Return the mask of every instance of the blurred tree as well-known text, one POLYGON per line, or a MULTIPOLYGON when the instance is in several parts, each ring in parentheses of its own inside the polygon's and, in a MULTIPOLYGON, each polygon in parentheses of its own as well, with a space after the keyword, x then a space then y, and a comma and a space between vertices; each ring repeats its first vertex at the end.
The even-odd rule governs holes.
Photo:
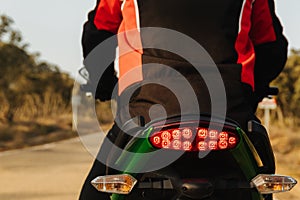
POLYGON ((297 123, 298 124, 300 117, 300 106, 299 108, 300 97, 300 50, 296 50, 294 48, 291 52, 285 67, 283 71, 275 81, 274 79, 273 85, 275 85, 279 87, 280 92, 277 99, 278 99, 278 103, 279 107, 283 114, 285 121, 290 120, 290 122, 292 118, 293 123, 297 123))
POLYGON ((10 121, 27 118, 30 119, 38 117, 46 117, 51 115, 60 114, 71 111, 70 101, 73 84, 73 80, 66 74, 60 72, 58 66, 50 64, 46 62, 38 62, 37 60, 38 54, 32 54, 27 51, 23 43, 21 33, 13 28, 13 20, 7 16, 3 15, 0 18, 0 88, 1 92, 0 99, 0 105, 5 105, 5 108, 0 108, 0 121, 10 121))
POLYGON ((3 40, 3 36, 9 32, 10 32, 11 26, 11 25, 13 22, 13 20, 7 16, 5 15, 1 15, 0 18, 0 38, 1 42, 3 40))
MULTIPOLYGON (((21 33, 12 27, 13 23, 14 23, 13 19, 5 15, 1 15, 0 18, 0 41, 5 41, 10 44, 21 46, 22 38, 22 37, 21 33)), ((22 45, 25 46, 27 45, 22 45)))

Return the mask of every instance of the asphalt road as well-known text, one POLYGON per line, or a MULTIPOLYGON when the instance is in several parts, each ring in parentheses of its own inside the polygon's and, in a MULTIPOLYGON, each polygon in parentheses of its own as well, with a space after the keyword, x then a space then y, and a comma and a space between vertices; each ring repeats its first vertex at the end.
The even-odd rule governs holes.
MULTIPOLYGON (((85 177, 87 174, 93 161, 93 157, 82 144, 78 138, 59 142, 20 150, 9 151, 0 153, 0 200, 67 200, 74 200, 78 199, 79 192, 85 177)), ((96 133, 87 137, 94 145, 93 148, 97 152, 97 138, 96 133)))

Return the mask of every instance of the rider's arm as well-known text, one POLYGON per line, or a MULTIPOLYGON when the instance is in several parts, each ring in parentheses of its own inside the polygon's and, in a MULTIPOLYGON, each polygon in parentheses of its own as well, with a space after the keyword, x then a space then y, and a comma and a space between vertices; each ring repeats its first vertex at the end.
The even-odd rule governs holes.
MULTIPOLYGON (((121 17, 120 1, 118 0, 113 1, 109 0, 97 0, 97 4, 95 8, 88 14, 88 18, 87 22, 83 26, 82 41, 82 45, 83 55, 85 59, 88 55, 95 47, 108 38, 116 34, 116 31, 121 21, 121 17), (110 24, 112 19, 115 19, 113 27, 106 26, 110 24), (110 6, 113 6, 115 11, 114 13, 108 12, 111 10, 110 6)), ((98 66, 106 68, 104 73, 98 84, 96 92, 95 97, 103 101, 111 99, 112 91, 117 81, 117 77, 115 76, 114 65, 113 63, 108 66, 98 66)), ((90 84, 97 84, 99 77, 94 77, 93 68, 89 66, 85 66, 90 74, 90 84)), ((102 55, 96 55, 100 57, 102 55)))
POLYGON ((122 19, 121 14, 120 4, 120 0, 97 0, 96 6, 88 15, 88 19, 83 28, 82 39, 82 45, 84 58, 99 44, 106 39, 116 34, 118 28, 122 19), (113 7, 114 12, 110 12, 113 7), (110 3, 114 1, 116 3, 110 3))
POLYGON ((82 45, 83 55, 85 59, 89 53, 100 43, 109 37, 113 35, 113 33, 103 30, 98 30, 95 25, 94 22, 94 20, 97 8, 99 4, 100 0, 98 0, 97 3, 96 7, 91 11, 90 11, 88 15, 88 19, 85 23, 83 27, 82 38, 81 43, 82 41, 82 45))
POLYGON ((251 38, 255 46, 256 59, 255 70, 255 88, 257 92, 263 94, 271 81, 277 77, 282 70, 284 66, 287 59, 287 49, 288 43, 282 32, 283 32, 282 26, 278 18, 275 13, 274 0, 255 0, 253 7, 252 19, 251 38))

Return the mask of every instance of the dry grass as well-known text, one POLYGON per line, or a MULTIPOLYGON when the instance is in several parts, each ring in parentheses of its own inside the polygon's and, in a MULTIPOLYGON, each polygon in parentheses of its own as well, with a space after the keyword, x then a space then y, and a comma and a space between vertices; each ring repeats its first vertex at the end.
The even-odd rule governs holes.
POLYGON ((62 115, 64 116, 59 116, 55 118, 40 118, 35 120, 25 121, 15 121, 9 124, 0 124, 0 151, 31 146, 38 145, 60 140, 77 136, 75 132, 72 131, 72 115, 62 115))
MULTIPOLYGON (((300 181, 300 128, 295 128, 280 126, 274 126, 270 128, 270 135, 271 141, 275 155, 276 161, 276 169, 277 167, 276 173, 281 174, 288 175, 293 177, 300 181)), ((300 191, 300 186, 298 183, 292 191, 285 193, 275 195, 280 200, 295 200, 299 199, 300 191)))
MULTIPOLYGON (((37 115, 40 117, 36 117, 30 116, 29 118, 17 114, 12 122, 0 122, 0 151, 2 151, 30 146, 38 145, 61 140, 70 138, 78 136, 78 132, 73 131, 72 122, 72 113, 65 111, 59 114, 52 114, 47 116, 37 115)), ((77 116, 80 121, 80 134, 87 134, 97 132, 101 130, 105 131, 111 128, 113 120, 113 115, 111 111, 109 103, 96 103, 98 119, 99 124, 94 124, 94 120, 91 117, 90 111, 85 110, 84 115, 77 116), (101 129, 98 127, 101 126, 101 129)))

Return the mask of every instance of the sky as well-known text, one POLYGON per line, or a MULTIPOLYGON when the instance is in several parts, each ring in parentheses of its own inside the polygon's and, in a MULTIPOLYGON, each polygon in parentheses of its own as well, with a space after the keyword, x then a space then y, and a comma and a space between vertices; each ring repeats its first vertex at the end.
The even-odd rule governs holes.
POLYGON ((0 14, 6 14, 14 20, 14 27, 22 33, 24 41, 30 45, 28 49, 32 52, 39 52, 41 55, 40 59, 58 65, 61 70, 70 73, 73 77, 77 74, 77 70, 82 66, 82 56, 80 43, 83 23, 87 20, 87 14, 94 6, 97 0, 0 0, 0 14))
MULTIPOLYGON (((94 7, 96 0, 10 0, 0 0, 0 14, 5 14, 11 17, 15 22, 14 27, 22 33, 25 42, 29 44, 29 48, 30 52, 38 52, 41 54, 40 59, 58 65, 61 70, 66 72, 75 77, 79 68, 83 66, 82 61, 83 61, 82 56, 80 41, 83 23, 86 21, 88 11, 94 7)), ((275 0, 276 6, 276 11, 284 27, 284 32, 289 41, 290 48, 300 49, 300 0, 275 0)))

